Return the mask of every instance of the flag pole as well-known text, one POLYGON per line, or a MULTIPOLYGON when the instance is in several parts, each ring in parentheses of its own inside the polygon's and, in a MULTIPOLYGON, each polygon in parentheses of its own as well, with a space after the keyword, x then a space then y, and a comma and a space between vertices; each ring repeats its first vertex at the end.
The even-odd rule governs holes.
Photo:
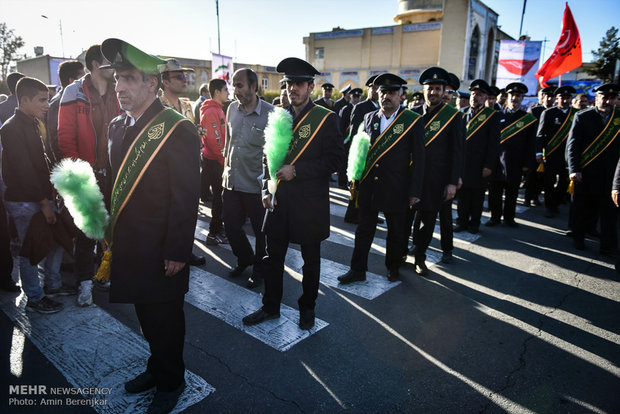
POLYGON ((521 19, 519 33, 519 38, 520 38, 522 33, 522 29, 524 17, 525 12, 526 8, 526 4, 527 0, 524 0, 523 2, 523 6, 521 19))
POLYGON ((561 87, 562 85, 562 75, 559 75, 558 87, 561 87))

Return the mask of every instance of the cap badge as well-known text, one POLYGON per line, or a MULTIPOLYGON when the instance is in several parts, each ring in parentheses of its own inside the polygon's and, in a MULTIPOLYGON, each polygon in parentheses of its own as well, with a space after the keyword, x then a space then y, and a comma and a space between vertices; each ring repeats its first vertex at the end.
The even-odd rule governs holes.
POLYGON ((404 124, 401 123, 394 126, 394 133, 399 134, 401 134, 404 130, 404 124))
POLYGON ((432 132, 438 131, 439 130, 441 126, 441 122, 439 121, 435 121, 430 124, 429 129, 432 132))
POLYGON ((310 124, 304 124, 306 125, 302 125, 299 130, 299 136, 304 139, 309 137, 311 133, 311 128, 310 124))

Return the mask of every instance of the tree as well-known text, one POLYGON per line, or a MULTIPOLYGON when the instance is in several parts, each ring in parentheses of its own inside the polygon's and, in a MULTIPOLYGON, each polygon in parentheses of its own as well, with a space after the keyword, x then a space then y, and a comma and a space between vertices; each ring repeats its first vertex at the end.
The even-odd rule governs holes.
POLYGON ((16 60, 17 56, 16 53, 18 49, 24 46, 24 42, 21 36, 17 36, 14 34, 14 30, 8 28, 5 22, 0 22, 0 79, 5 80, 6 78, 9 66, 12 61, 16 60))
POLYGON ((620 59, 620 37, 618 37, 618 29, 612 26, 606 33, 602 40, 600 42, 600 46, 597 51, 591 50, 596 59, 594 62, 594 69, 587 72, 590 74, 596 76, 604 81, 613 81, 614 71, 617 59, 620 59))

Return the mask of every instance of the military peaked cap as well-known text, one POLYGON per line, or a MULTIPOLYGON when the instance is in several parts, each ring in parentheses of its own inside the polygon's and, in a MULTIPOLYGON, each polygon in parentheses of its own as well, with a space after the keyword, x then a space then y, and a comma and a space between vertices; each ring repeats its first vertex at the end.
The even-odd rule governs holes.
POLYGON ((608 83, 600 86, 596 89, 596 93, 598 94, 611 95, 618 95, 620 92, 620 85, 613 83, 608 83))
POLYGON ((447 85, 452 87, 455 91, 459 89, 460 87, 460 82, 459 78, 456 75, 452 73, 448 73, 448 80, 447 85))
POLYGON ((449 83, 449 79, 448 72, 442 68, 438 67, 430 67, 422 72, 419 78, 419 83, 423 85, 434 83, 440 83, 446 85, 449 83))
POLYGON ((490 94, 490 88, 491 88, 485 80, 481 79, 477 79, 473 81, 472 82, 469 88, 470 91, 477 89, 486 94, 490 94))
POLYGON ((135 68, 145 73, 154 75, 160 73, 160 68, 166 66, 166 61, 158 57, 146 53, 126 42, 122 40, 114 38, 110 38, 103 41, 101 45, 101 52, 106 59, 111 62, 110 65, 104 65, 99 68, 106 69, 130 69, 135 68))
POLYGON ((391 90, 399 90, 402 86, 406 84, 406 81, 400 77, 394 74, 389 73, 385 73, 376 77, 372 85, 378 86, 380 90, 386 91, 391 90))
POLYGON ((314 68, 311 64, 301 59, 293 57, 289 57, 281 61, 276 68, 276 72, 285 74, 282 81, 286 81, 299 82, 308 81, 310 82, 314 80, 314 76, 320 74, 320 72, 314 68))
POLYGON ((525 94, 529 91, 528 90, 527 86, 522 83, 518 82, 515 82, 508 84, 505 89, 507 93, 520 93, 525 94))
POLYGON ((570 86, 566 85, 568 86, 563 86, 556 89, 554 93, 556 95, 554 96, 563 95, 572 95, 576 93, 576 89, 574 87, 570 86))

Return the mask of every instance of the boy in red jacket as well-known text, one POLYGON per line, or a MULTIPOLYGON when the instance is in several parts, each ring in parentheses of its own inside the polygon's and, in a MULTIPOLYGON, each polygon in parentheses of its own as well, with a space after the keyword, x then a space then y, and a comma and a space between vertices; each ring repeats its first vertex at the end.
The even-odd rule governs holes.
POLYGON ((212 214, 208 235, 206 239, 206 245, 216 245, 228 242, 223 230, 222 213, 222 178, 224 162, 223 152, 225 145, 225 115, 223 111, 223 104, 227 101, 229 93, 226 82, 221 79, 212 79, 209 83, 209 91, 212 98, 205 101, 201 107, 201 117, 200 124, 203 129, 202 167, 205 172, 208 181, 207 186, 212 188, 213 195, 212 214))

